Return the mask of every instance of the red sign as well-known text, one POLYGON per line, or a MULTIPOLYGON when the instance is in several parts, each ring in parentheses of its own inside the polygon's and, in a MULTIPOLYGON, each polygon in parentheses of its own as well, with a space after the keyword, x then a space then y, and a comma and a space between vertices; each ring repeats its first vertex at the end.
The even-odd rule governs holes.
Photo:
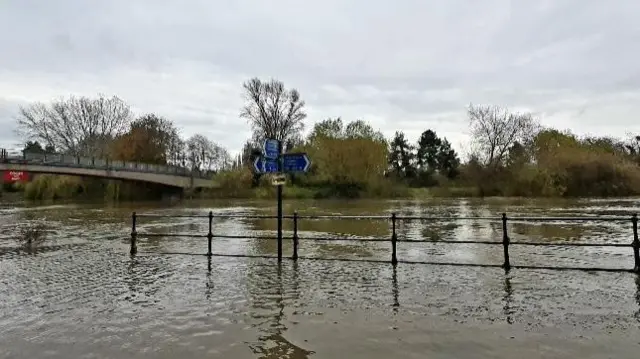
POLYGON ((5 171, 3 177, 3 182, 7 183, 20 182, 25 182, 29 181, 29 176, 28 172, 18 171, 5 171))

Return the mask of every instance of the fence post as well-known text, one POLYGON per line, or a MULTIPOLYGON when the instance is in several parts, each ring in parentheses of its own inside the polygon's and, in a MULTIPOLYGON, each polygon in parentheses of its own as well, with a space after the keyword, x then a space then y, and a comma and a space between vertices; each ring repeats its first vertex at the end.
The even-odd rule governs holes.
POLYGON ((634 253, 634 270, 636 273, 640 273, 640 240, 638 234, 638 214, 633 214, 632 218, 634 239, 632 245, 634 253))
POLYGON ((207 256, 211 257, 212 255, 212 240, 213 236, 212 229, 213 217, 213 213, 211 210, 208 215, 208 235, 207 233, 208 247, 207 256))
POLYGON ((132 212, 132 228, 131 235, 130 250, 130 254, 134 256, 137 252, 137 247, 136 243, 137 235, 136 226, 137 218, 136 211, 132 212))
POLYGON ((504 261, 503 267, 505 270, 509 270, 511 268, 509 256, 509 245, 510 241, 507 230, 507 215, 506 213, 502 213, 502 221, 503 237, 504 261))
POLYGON ((392 252, 391 263, 394 265, 398 264, 397 263, 397 257, 396 244, 397 240, 396 229, 396 222, 397 218, 396 217, 396 213, 392 213, 391 219, 392 223, 392 234, 391 238, 392 248, 392 252))
POLYGON ((298 239, 299 241, 298 234, 298 214, 296 210, 293 215, 293 251, 292 258, 294 261, 298 259, 298 239))

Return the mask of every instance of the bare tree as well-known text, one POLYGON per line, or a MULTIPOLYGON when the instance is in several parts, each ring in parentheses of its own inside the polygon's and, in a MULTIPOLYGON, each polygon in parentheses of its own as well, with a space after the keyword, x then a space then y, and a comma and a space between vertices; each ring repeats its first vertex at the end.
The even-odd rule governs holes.
POLYGON ((477 147, 479 157, 484 161, 485 165, 494 168, 503 163, 507 156, 509 148, 517 142, 521 144, 528 145, 536 134, 539 128, 538 121, 529 113, 512 113, 506 108, 490 105, 470 105, 468 109, 468 114, 470 122, 472 139, 477 147))
POLYGON ((21 107, 17 119, 19 133, 28 139, 37 140, 45 144, 50 145, 63 152, 75 155, 91 155, 100 156, 105 154, 108 150, 107 145, 112 139, 126 131, 131 120, 132 116, 130 108, 125 102, 115 96, 108 98, 100 94, 97 98, 81 97, 72 96, 56 100, 48 104, 40 103, 35 103, 25 107, 21 107))
POLYGON ((273 79, 267 82, 263 82, 256 77, 243 84, 246 98, 246 103, 241 112, 240 116, 248 120, 252 127, 254 140, 261 141, 269 137, 286 143, 296 138, 300 138, 300 134, 304 127, 304 120, 307 116, 303 109, 305 105, 296 89, 287 90, 282 82, 273 79))
POLYGON ((200 134, 196 134, 189 138, 186 143, 187 153, 187 157, 192 169, 205 170, 222 170, 227 168, 231 163, 231 157, 226 149, 200 134))

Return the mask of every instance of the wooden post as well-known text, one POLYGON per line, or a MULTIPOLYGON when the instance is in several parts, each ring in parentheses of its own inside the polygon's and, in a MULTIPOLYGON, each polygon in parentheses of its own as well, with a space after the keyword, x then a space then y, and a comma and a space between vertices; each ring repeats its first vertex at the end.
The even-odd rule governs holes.
POLYGON ((298 259, 298 239, 299 241, 298 234, 298 214, 296 210, 293 215, 293 251, 292 258, 294 261, 298 259))
POLYGON ((394 265, 398 264, 397 263, 397 251, 396 244, 397 240, 396 229, 396 213, 392 213, 391 219, 392 223, 392 234, 391 238, 392 248, 392 252, 391 263, 394 265))
POLYGON ((640 241, 638 233, 638 214, 633 214, 632 218, 634 239, 632 244, 634 255, 634 270, 636 273, 640 273, 640 241))
POLYGON ((213 213, 211 210, 208 215, 209 222, 208 223, 208 232, 207 236, 208 242, 208 247, 207 256, 211 257, 212 255, 212 241, 213 235, 212 231, 213 213))
POLYGON ((503 239, 504 261, 503 268, 508 271, 511 268, 509 256, 509 245, 510 241, 507 230, 507 217, 506 213, 502 213, 502 219, 503 239))
POLYGON ((135 210, 132 214, 132 228, 131 235, 130 250, 130 254, 134 256, 137 252, 137 247, 136 243, 137 235, 136 227, 137 217, 135 210))

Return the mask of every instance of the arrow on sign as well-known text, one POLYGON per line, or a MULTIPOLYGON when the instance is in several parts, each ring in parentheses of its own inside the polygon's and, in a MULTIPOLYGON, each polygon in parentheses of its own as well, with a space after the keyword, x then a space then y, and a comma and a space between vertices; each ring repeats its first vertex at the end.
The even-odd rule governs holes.
POLYGON ((276 160, 272 159, 268 159, 261 156, 258 156, 254 161, 254 170, 258 173, 271 173, 278 172, 276 160))
POLYGON ((306 172, 310 169, 311 162, 306 153, 287 153, 282 156, 283 160, 282 167, 284 172, 306 172))

